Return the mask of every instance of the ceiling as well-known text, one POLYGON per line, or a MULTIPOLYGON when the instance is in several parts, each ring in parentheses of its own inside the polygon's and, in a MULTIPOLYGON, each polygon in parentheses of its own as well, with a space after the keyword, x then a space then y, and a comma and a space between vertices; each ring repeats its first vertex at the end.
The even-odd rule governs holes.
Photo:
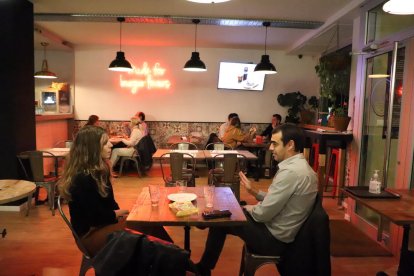
POLYGON ((190 19, 197 18, 201 19, 197 33, 197 48, 210 48, 264 49, 265 29, 261 24, 264 20, 273 23, 268 29, 267 49, 284 51, 288 54, 299 54, 316 56, 351 43, 352 39, 352 20, 358 13, 359 8, 366 0, 233 0, 229 2, 213 4, 199 4, 182 0, 87 0, 33 0, 35 16, 35 49, 41 49, 40 41, 48 41, 51 49, 68 50, 81 46, 99 46, 108 45, 119 48, 119 29, 118 16, 126 16, 126 22, 122 24, 122 45, 145 46, 194 47, 195 26, 190 19))

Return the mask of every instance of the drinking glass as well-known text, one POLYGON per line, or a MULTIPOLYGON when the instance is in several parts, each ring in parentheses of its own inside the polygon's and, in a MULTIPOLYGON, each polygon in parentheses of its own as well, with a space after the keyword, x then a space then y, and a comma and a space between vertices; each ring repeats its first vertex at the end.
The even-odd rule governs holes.
POLYGON ((152 185, 149 185, 149 190, 151 202, 152 206, 158 206, 158 204, 160 196, 160 192, 159 185, 154 184, 150 184, 152 185))
POLYGON ((215 187, 214 185, 208 185, 203 187, 204 195, 206 206, 208 208, 212 208, 213 206, 214 199, 215 187))
POLYGON ((185 192, 186 190, 187 185, 187 181, 185 180, 178 180, 176 181, 176 185, 178 188, 178 192, 181 193, 185 192))

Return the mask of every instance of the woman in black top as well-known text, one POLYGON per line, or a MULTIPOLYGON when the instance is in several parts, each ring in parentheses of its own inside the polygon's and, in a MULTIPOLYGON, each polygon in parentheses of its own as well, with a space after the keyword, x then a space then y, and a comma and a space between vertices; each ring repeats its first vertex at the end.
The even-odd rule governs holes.
MULTIPOLYGON (((112 145, 108 140, 108 136, 102 128, 94 126, 86 126, 78 132, 68 156, 64 173, 60 182, 60 193, 69 203, 71 222, 75 231, 81 239, 89 254, 94 255, 105 245, 108 234, 125 228, 125 218, 129 211, 120 209, 114 198, 113 190, 110 180, 110 169, 108 163, 108 158, 110 157, 112 145)), ((144 233, 153 235, 166 240, 171 241, 171 239, 162 227, 156 228, 152 228, 138 229, 144 233)))

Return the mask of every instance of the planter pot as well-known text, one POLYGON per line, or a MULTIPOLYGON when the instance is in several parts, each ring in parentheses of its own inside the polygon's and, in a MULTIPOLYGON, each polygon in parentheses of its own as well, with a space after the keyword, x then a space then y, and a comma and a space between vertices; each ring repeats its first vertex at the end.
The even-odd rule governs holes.
POLYGON ((313 111, 306 110, 302 110, 301 112, 300 110, 301 122, 303 124, 312 124, 314 120, 315 114, 313 111))
POLYGON ((333 119, 334 125, 335 130, 343 132, 342 131, 348 130, 347 129, 348 125, 351 119, 351 117, 335 117, 334 115, 333 119))

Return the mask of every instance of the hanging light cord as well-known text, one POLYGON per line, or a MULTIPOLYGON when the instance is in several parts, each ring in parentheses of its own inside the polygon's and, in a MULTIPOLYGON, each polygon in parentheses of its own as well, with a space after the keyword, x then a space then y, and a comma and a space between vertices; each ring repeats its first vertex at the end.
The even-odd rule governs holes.
POLYGON ((195 23, 195 53, 197 50, 197 25, 199 24, 195 23))
POLYGON ((121 47, 122 43, 121 44, 122 38, 122 20, 120 20, 120 42, 119 40, 120 51, 122 51, 121 47))
POLYGON ((266 56, 267 48, 267 30, 270 25, 270 22, 263 22, 262 25, 265 26, 265 54, 266 56))

